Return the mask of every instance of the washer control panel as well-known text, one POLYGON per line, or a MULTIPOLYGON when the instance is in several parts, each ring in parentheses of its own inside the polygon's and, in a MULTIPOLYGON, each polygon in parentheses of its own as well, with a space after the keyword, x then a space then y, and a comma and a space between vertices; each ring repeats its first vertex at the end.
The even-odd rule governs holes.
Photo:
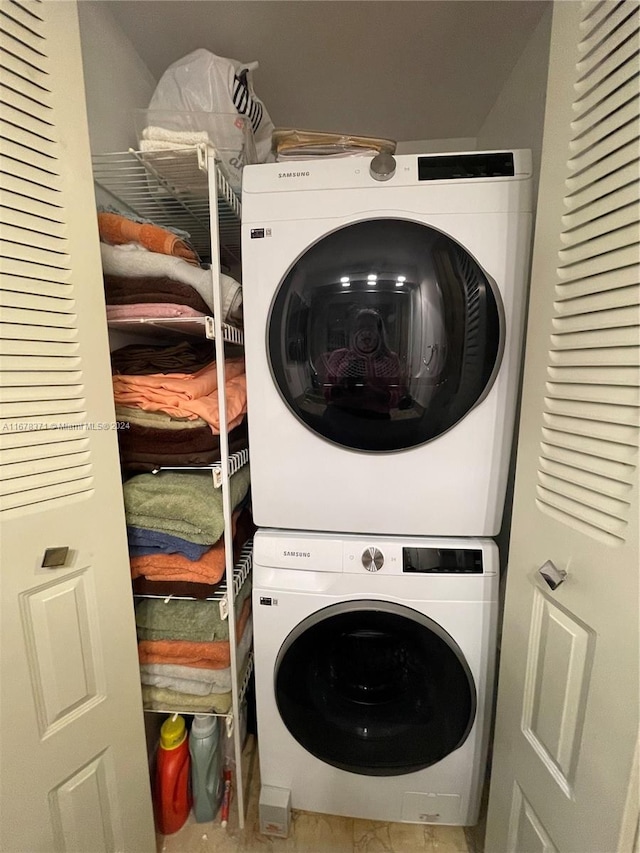
POLYGON ((366 549, 362 554, 361 561, 365 569, 370 572, 376 572, 380 570, 384 563, 384 557, 381 551, 377 548, 372 546, 366 549))

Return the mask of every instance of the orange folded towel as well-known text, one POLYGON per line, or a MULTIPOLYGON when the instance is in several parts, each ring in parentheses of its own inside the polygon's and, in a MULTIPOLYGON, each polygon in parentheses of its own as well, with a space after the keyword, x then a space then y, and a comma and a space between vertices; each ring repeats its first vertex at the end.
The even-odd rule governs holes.
POLYGON ((138 223, 116 213, 104 212, 98 212, 98 218, 99 234, 102 241, 112 245, 116 245, 134 242, 153 252, 180 257, 192 264, 199 265, 198 256, 188 244, 171 232, 157 225, 150 223, 138 223))
MULTIPOLYGON (((228 641, 198 642, 174 640, 143 640, 138 643, 139 664, 156 664, 160 663, 191 666, 208 669, 222 669, 230 666, 230 645, 228 641)), ((236 627, 236 635, 239 641, 245 629, 251 613, 251 597, 244 601, 238 617, 236 627)))
MULTIPOLYGON (((217 392, 217 381, 216 364, 213 362, 193 374, 167 374, 133 375, 119 374, 112 377, 115 402, 119 405, 134 406, 146 411, 162 411, 174 417, 193 419, 200 417, 207 421, 215 434, 220 432, 217 392)), ((238 425, 246 411, 246 379, 243 359, 228 359, 225 366, 227 413, 229 429, 238 425)))
MULTIPOLYGON (((130 560, 132 578, 143 576, 150 580, 159 581, 184 581, 197 583, 216 584, 221 580, 225 569, 225 551, 223 537, 197 560, 193 561, 181 554, 162 554, 133 557, 130 560)), ((235 511, 232 517, 232 530, 235 537, 237 519, 240 511, 235 511)))

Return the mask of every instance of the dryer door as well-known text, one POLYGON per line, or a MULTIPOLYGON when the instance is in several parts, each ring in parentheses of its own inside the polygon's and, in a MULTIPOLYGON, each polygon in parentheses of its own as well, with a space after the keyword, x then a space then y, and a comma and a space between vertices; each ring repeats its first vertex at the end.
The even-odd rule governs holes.
POLYGON ((437 230, 412 221, 397 219, 374 219, 346 226, 321 239, 298 259, 277 290, 268 321, 268 349, 272 375, 285 402, 301 423, 321 436, 341 446, 369 452, 402 450, 428 442, 453 427, 487 394, 499 368, 504 340, 503 310, 497 287, 462 246, 437 230))
POLYGON ((457 644, 439 625, 414 609, 388 602, 354 601, 329 606, 303 621, 286 639, 277 658, 275 670, 275 697, 281 717, 292 736, 309 752, 326 763, 357 774, 380 776, 407 774, 435 764, 464 743, 474 722, 476 709, 476 692, 472 674, 457 644))

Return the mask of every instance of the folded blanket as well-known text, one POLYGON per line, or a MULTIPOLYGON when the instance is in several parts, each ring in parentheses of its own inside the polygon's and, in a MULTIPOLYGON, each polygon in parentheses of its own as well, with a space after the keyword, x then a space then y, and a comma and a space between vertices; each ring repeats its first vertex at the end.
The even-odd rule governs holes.
POLYGON ((174 345, 126 345, 109 353, 113 374, 141 375, 173 373, 192 374, 214 361, 214 348, 210 341, 192 340, 194 341, 183 341, 174 345))
POLYGON ((183 304, 164 302, 149 302, 145 303, 135 303, 124 305, 106 305, 106 311, 107 321, 130 320, 138 320, 146 318, 193 318, 207 316, 203 313, 183 304))
POLYGON ((186 305, 206 315, 210 313, 209 307, 198 293, 190 286, 166 277, 141 277, 140 278, 104 275, 104 281, 105 299, 107 304, 112 305, 147 303, 159 303, 163 302, 186 305))
MULTIPOLYGON (((123 488, 126 517, 129 526, 146 530, 153 530, 179 537, 195 543, 212 545, 220 539, 224 529, 222 501, 222 489, 215 489, 211 472, 180 472, 166 471, 155 475, 151 474, 135 475, 124 483, 123 488)), ((249 466, 247 464, 231 477, 229 483, 232 510, 240 503, 247 493, 250 480, 249 466)))
POLYGON ((198 561, 210 548, 210 544, 198 544, 177 536, 171 535, 162 531, 150 530, 128 525, 127 532, 129 553, 131 558, 162 554, 173 555, 181 555, 189 561, 198 561))
MULTIPOLYGON (((211 270, 193 266, 181 258, 147 251, 141 247, 131 244, 120 246, 113 246, 100 242, 103 272, 107 275, 131 277, 167 277, 191 286, 202 298, 212 313, 214 310, 212 276, 211 270)), ((242 289, 240 284, 229 276, 220 273, 222 299, 222 320, 231 323, 238 323, 242 318, 242 289)))
MULTIPOLYGON (((140 669, 141 683, 151 686, 168 688, 172 690, 195 695, 205 695, 213 693, 223 693, 231 690, 231 668, 212 670, 202 668, 179 665, 163 664, 141 664, 140 669)), ((242 669, 245 663, 252 644, 253 635, 252 626, 249 621, 237 646, 238 667, 242 669)))
MULTIPOLYGON (((211 669, 222 669, 230 666, 230 645, 229 641, 220 640, 211 642, 198 642, 178 640, 142 640, 137 644, 140 664, 163 663, 211 669)), ((239 614, 236 625, 236 637, 241 638, 250 617, 251 609, 251 599, 247 598, 244 603, 239 614)))
MULTIPOLYGON (((188 640, 196 642, 211 642, 219 640, 229 640, 228 619, 221 619, 219 602, 178 599, 169 601, 153 598, 142 598, 135 601, 135 616, 138 640, 188 640)), ((238 613, 251 592, 251 584, 245 583, 240 591, 236 600, 236 607, 238 613)))
MULTIPOLYGON (((137 406, 142 409, 153 411, 160 410, 177 417, 201 417, 209 423, 213 432, 220 433, 216 364, 212 363, 193 374, 175 373, 163 375, 154 374, 145 376, 114 375, 112 379, 115 402, 119 405, 137 406)), ((232 428, 238 425, 246 412, 246 379, 243 359, 228 359, 226 363, 225 381, 228 427, 232 428)))
POLYGON ((188 243, 163 227, 150 223, 143 224, 132 220, 120 214, 111 212, 98 212, 98 223, 100 239, 106 243, 113 245, 132 243, 138 243, 148 250, 153 252, 180 257, 193 264, 199 264, 199 259, 196 253, 188 243))

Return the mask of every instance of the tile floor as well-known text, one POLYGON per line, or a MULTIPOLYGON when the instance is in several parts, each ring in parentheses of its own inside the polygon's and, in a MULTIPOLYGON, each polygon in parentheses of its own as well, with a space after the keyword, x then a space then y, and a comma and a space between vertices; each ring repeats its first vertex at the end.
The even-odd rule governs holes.
POLYGON ((258 816, 259 776, 255 739, 250 738, 245 751, 245 771, 248 781, 248 805, 245 829, 239 830, 236 810, 232 806, 229 824, 226 828, 221 828, 219 819, 213 822, 197 824, 191 816, 182 829, 173 836, 158 836, 158 853, 285 853, 469 853, 464 831, 462 827, 432 826, 379 822, 296 811, 292 811, 292 826, 288 839, 271 838, 260 834, 258 816))

